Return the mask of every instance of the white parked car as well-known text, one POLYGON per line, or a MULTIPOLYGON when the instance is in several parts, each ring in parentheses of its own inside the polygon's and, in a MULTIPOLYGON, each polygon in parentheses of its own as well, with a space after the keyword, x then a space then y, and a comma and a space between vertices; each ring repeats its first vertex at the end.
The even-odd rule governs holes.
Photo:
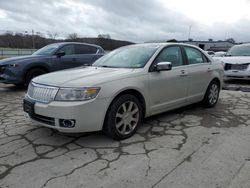
POLYGON ((220 57, 222 57, 226 55, 226 52, 222 51, 218 51, 220 52, 215 52, 215 55, 214 53, 213 58, 220 57))
POLYGON ((201 101, 208 107, 212 107, 216 104, 218 99, 223 77, 223 69, 221 64, 215 63, 205 52, 194 46, 190 45, 165 43, 166 44, 139 44, 120 48, 111 52, 95 62, 92 67, 85 67, 56 72, 37 77, 30 83, 23 105, 24 111, 28 113, 31 119, 41 125, 58 130, 62 132, 86 132, 102 130, 108 135, 115 139, 124 139, 130 137, 135 133, 143 118, 194 103, 201 101))
POLYGON ((225 79, 240 79, 249 80, 250 78, 250 44, 243 44, 239 45, 236 45, 231 48, 225 55, 224 57, 219 57, 213 59, 219 60, 223 64, 225 72, 225 79))
POLYGON ((205 51, 208 55, 213 56, 215 55, 215 52, 211 51, 205 51))

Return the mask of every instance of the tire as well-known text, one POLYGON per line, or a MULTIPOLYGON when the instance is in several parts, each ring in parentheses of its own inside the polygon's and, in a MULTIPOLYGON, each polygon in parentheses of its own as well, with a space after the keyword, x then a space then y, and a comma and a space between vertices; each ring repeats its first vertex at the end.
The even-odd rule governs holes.
POLYGON ((219 96, 220 90, 220 85, 218 81, 214 80, 209 84, 209 85, 206 91, 206 93, 204 97, 203 102, 204 107, 209 108, 213 107, 217 104, 219 96))
POLYGON ((25 84, 23 84, 27 87, 32 79, 38 76, 46 73, 46 71, 42 69, 38 68, 34 68, 34 69, 29 70, 26 75, 25 80, 25 84))
POLYGON ((107 112, 103 129, 104 133, 115 140, 120 140, 128 138, 135 134, 141 122, 142 118, 142 112, 143 112, 141 103, 139 101, 135 96, 129 94, 125 94, 115 99, 111 104, 107 112))

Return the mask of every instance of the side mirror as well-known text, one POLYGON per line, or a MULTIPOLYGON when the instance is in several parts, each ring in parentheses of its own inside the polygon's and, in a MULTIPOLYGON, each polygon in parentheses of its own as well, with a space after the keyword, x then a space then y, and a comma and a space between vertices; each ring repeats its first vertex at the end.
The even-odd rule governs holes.
POLYGON ((60 58, 60 57, 65 56, 65 52, 64 51, 60 51, 56 53, 56 56, 60 58))
POLYGON ((172 63, 170 62, 160 62, 156 64, 155 67, 157 71, 167 71, 172 69, 172 63))

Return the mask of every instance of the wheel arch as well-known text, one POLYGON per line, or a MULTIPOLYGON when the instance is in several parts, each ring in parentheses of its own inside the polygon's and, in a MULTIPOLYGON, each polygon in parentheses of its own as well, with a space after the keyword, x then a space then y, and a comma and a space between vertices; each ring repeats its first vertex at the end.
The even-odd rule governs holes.
POLYGON ((136 89, 132 88, 127 88, 115 94, 110 103, 105 114, 105 118, 106 120, 106 116, 113 102, 119 97, 126 94, 129 94, 134 96, 138 99, 142 106, 143 112, 142 111, 143 115, 143 119, 145 117, 146 113, 146 107, 147 109, 146 101, 142 93, 136 89))
POLYGON ((111 101, 106 111, 103 123, 102 129, 106 135, 108 135, 114 138, 115 139, 123 139, 126 137, 122 138, 119 138, 115 133, 111 133, 114 131, 111 131, 110 126, 108 124, 109 111, 112 109, 111 107, 114 102, 120 97, 128 94, 133 96, 138 99, 142 107, 142 120, 145 116, 146 108, 146 102, 144 97, 141 92, 135 89, 130 88, 126 88, 121 91, 117 92, 111 99, 111 101))
POLYGON ((221 80, 217 77, 216 77, 212 79, 209 84, 209 86, 211 82, 216 81, 218 82, 220 89, 221 87, 222 83, 221 85, 221 80))
POLYGON ((203 100, 205 96, 209 86, 213 81, 217 81, 219 84, 219 88, 221 89, 222 85, 221 81, 222 82, 218 77, 214 77, 208 84, 204 93, 203 98, 203 100))
POLYGON ((31 66, 26 69, 23 76, 24 83, 26 81, 26 77, 29 71, 31 71, 33 69, 39 69, 44 70, 47 74, 49 72, 49 68, 45 66, 41 65, 33 65, 35 66, 31 66))

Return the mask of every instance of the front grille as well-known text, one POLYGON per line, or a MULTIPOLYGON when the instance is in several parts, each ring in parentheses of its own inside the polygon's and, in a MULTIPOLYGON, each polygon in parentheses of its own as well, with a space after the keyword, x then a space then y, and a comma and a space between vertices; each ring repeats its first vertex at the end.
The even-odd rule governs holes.
POLYGON ((229 78, 245 78, 242 76, 226 76, 229 78))
POLYGON ((32 83, 29 84, 28 91, 27 93, 29 98, 36 101, 44 103, 48 103, 54 100, 55 97, 58 91, 58 89, 57 87, 53 87, 44 85, 36 84, 32 82, 32 83))
POLYGON ((39 122, 53 126, 55 126, 55 119, 53 118, 40 115, 36 114, 33 114, 30 116, 31 118, 32 119, 39 122))
POLYGON ((244 64, 232 64, 226 63, 225 66, 225 70, 246 70, 248 68, 249 64, 250 63, 244 64))

